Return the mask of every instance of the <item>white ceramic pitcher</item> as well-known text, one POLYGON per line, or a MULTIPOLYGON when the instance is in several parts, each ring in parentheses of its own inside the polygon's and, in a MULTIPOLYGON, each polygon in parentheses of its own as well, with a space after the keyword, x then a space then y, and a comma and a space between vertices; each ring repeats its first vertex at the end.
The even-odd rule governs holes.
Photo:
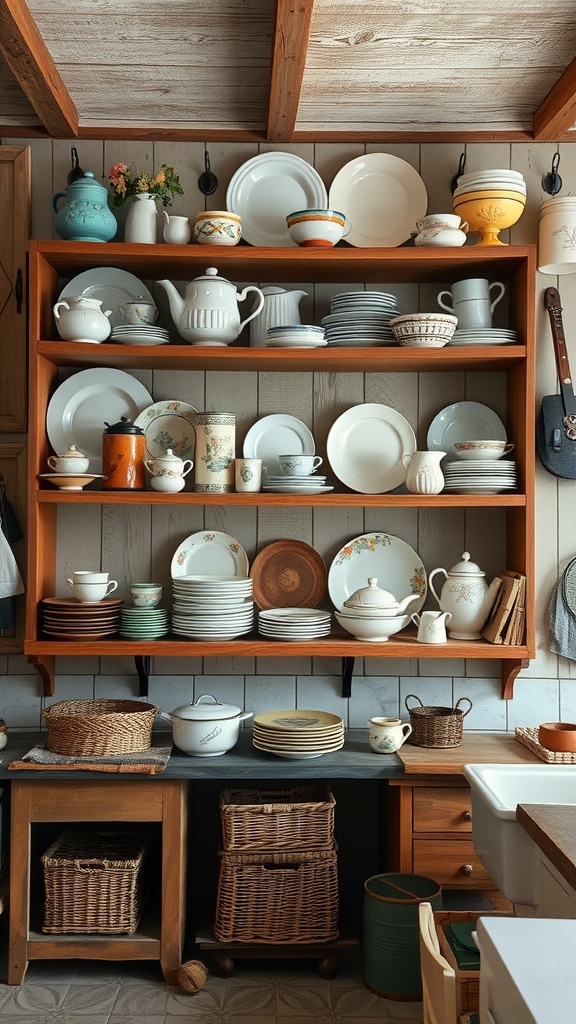
POLYGON ((264 304, 261 311, 252 321, 250 325, 250 347, 265 347, 268 328, 300 324, 299 301, 308 294, 301 290, 288 291, 278 286, 266 286, 261 289, 264 296, 264 304))
POLYGON ((406 485, 409 492, 419 494, 439 494, 443 489, 445 480, 439 464, 446 453, 439 451, 417 451, 409 455, 402 455, 401 460, 405 468, 407 468, 406 485))

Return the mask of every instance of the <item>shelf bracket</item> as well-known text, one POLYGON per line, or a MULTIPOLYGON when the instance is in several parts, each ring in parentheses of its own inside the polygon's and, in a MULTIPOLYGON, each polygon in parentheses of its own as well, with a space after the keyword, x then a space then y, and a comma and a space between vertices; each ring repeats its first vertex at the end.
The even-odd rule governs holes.
POLYGON ((28 655, 28 661, 39 673, 41 677, 43 685, 43 694, 45 697, 54 695, 55 689, 55 658, 51 656, 46 656, 28 655))
POLYGON ((355 660, 354 657, 344 657, 342 660, 342 698, 351 698, 353 672, 355 660))
POLYGON ((511 659, 502 661, 502 686, 501 699, 505 700, 509 700, 513 698, 514 683, 519 672, 523 669, 528 668, 530 663, 528 659, 511 659))
POLYGON ((135 665, 139 681, 139 691, 138 696, 148 698, 149 688, 150 658, 149 655, 135 655, 134 658, 135 665))

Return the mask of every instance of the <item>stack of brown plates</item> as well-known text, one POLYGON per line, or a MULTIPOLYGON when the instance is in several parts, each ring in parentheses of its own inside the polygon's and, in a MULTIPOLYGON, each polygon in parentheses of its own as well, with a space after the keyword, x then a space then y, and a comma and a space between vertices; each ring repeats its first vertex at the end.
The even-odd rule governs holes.
POLYGON ((324 711, 304 710, 282 710, 255 715, 253 722, 253 745, 258 749, 284 758, 299 759, 313 758, 340 749, 344 744, 344 722, 339 716, 324 711))
POLYGON ((41 624, 44 635, 63 640, 95 640, 116 634, 119 628, 121 607, 124 602, 119 598, 106 598, 95 604, 83 604, 72 598, 48 597, 41 600, 41 624))

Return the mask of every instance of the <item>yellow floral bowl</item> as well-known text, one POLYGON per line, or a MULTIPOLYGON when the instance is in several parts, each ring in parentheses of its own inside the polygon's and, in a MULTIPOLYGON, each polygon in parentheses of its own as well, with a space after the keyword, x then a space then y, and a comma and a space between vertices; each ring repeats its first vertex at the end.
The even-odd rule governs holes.
POLYGON ((470 230, 480 235, 479 245, 505 245, 498 238, 499 232, 512 226, 520 219, 526 203, 526 197, 523 193, 512 190, 489 189, 472 191, 453 197, 453 210, 469 223, 470 230))

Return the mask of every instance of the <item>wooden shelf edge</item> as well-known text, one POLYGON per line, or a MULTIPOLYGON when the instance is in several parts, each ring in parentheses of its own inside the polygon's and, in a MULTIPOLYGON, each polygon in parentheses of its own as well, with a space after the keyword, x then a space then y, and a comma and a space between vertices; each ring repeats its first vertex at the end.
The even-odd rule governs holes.
POLYGON ((98 504, 194 505, 209 506, 265 506, 386 507, 417 507, 436 508, 459 507, 524 507, 527 501, 526 494, 469 495, 447 494, 432 495, 398 494, 379 494, 337 493, 316 495, 278 494, 264 492, 250 493, 204 494, 185 491, 175 494, 164 494, 151 491, 123 492, 88 489, 74 492, 65 492, 55 489, 47 490, 39 489, 36 493, 39 504, 62 504, 75 503, 98 504))

